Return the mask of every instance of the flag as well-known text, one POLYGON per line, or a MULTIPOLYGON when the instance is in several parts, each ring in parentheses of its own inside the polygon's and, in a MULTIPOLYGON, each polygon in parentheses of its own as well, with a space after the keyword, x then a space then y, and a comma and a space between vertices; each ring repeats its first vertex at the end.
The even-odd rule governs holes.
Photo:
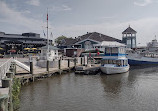
POLYGON ((50 35, 53 36, 52 31, 50 35))
POLYGON ((47 14, 47 21, 48 19, 48 12, 47 14))
POLYGON ((46 36, 44 30, 43 31, 44 36, 46 36))

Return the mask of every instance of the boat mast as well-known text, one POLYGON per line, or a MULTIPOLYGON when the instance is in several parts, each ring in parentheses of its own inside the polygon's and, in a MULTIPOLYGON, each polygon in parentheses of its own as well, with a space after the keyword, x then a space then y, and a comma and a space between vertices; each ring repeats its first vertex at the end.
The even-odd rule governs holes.
POLYGON ((47 61, 49 57, 49 45, 48 32, 48 7, 47 10, 47 61))

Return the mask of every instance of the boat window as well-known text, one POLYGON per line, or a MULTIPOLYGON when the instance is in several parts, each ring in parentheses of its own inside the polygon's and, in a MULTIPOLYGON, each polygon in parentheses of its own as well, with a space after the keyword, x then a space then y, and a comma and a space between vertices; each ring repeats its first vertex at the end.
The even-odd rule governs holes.
POLYGON ((101 63, 101 65, 108 64, 108 60, 102 60, 101 63))
POLYGON ((106 53, 111 53, 111 49, 110 48, 106 48, 106 53))
POLYGON ((112 48, 112 53, 118 53, 118 48, 112 48))
POLYGON ((105 60, 105 64, 108 64, 108 60, 105 60))
POLYGON ((112 60, 109 60, 109 64, 112 64, 112 60))
POLYGON ((116 64, 116 60, 111 61, 114 63, 112 64, 116 64))
POLYGON ((116 61, 117 66, 121 66, 121 61, 119 60, 116 61))

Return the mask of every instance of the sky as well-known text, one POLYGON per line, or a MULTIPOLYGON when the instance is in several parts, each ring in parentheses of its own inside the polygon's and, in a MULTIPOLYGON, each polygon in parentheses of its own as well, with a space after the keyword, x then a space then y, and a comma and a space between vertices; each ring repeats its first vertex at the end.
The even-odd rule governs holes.
POLYGON ((137 31, 137 44, 141 45, 141 46, 145 45, 157 36, 158 36, 158 0, 0 0, 0 32, 4 32, 8 34, 21 34, 27 32, 32 32, 41 34, 41 37, 45 38, 43 32, 46 33, 46 28, 47 8, 48 10, 49 38, 54 39, 62 35, 69 37, 73 37, 74 38, 80 36, 89 32, 98 32, 118 39, 122 39, 122 32, 130 25, 133 29, 137 31), (50 36, 52 32, 53 36, 50 36))

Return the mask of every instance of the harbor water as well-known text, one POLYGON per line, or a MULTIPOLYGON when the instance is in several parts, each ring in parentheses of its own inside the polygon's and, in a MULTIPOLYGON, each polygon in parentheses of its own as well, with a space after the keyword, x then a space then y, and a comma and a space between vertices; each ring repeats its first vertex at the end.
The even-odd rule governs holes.
POLYGON ((20 100, 20 111, 158 111, 158 67, 147 68, 137 67, 132 67, 129 72, 121 74, 111 75, 100 74, 94 75, 79 75, 72 73, 65 74, 59 75, 55 75, 49 78, 43 79, 22 86, 20 100))

